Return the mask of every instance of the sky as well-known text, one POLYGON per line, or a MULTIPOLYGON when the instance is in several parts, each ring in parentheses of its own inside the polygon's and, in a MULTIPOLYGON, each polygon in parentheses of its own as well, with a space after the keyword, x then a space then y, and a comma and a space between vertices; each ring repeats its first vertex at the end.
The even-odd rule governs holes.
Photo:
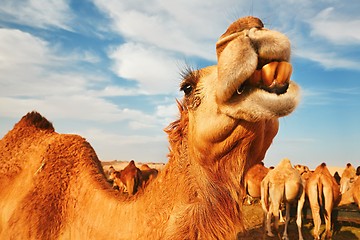
POLYGON ((181 70, 190 65, 194 69, 216 64, 215 43, 231 22, 243 16, 252 15, 261 18, 267 28, 277 30, 288 36, 292 44, 293 79, 302 87, 302 98, 298 108, 290 115, 280 119, 280 129, 264 159, 266 165, 273 166, 286 156, 294 164, 302 164, 314 168, 323 162, 330 166, 360 165, 360 1, 324 0, 281 1, 239 0, 146 0, 0 0, 0 139, 27 113, 35 110, 52 122, 57 132, 82 135, 93 147, 101 161, 134 159, 139 162, 167 162, 168 144, 167 136, 162 129, 179 117, 175 99, 183 98, 178 86, 181 80, 181 70))

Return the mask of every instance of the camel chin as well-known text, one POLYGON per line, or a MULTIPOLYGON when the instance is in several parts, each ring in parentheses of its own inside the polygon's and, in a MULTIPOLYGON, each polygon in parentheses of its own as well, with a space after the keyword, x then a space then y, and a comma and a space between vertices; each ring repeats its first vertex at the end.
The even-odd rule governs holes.
POLYGON ((286 93, 280 94, 272 93, 260 88, 256 88, 247 90, 244 90, 241 94, 235 93, 233 97, 229 100, 228 104, 220 106, 221 112, 233 118, 238 119, 242 119, 253 122, 264 119, 270 119, 282 117, 287 115, 293 112, 297 105, 300 99, 300 89, 298 85, 294 82, 290 82, 287 89, 286 93))

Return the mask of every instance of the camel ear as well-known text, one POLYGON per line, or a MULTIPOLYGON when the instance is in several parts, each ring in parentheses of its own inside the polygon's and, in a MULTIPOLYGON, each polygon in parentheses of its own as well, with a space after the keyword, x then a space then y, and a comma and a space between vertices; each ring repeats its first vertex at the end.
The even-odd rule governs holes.
POLYGON ((350 181, 348 182, 352 183, 356 180, 354 178, 350 178, 350 181))

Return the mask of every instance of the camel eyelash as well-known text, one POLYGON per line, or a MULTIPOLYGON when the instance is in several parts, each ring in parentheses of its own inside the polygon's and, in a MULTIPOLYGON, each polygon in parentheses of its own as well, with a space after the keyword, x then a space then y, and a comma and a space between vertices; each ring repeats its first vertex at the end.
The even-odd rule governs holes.
POLYGON ((189 95, 195 88, 197 84, 199 78, 198 74, 199 75, 197 70, 193 70, 192 68, 188 67, 187 67, 180 73, 183 80, 180 85, 180 90, 184 92, 186 94, 184 95, 189 95))

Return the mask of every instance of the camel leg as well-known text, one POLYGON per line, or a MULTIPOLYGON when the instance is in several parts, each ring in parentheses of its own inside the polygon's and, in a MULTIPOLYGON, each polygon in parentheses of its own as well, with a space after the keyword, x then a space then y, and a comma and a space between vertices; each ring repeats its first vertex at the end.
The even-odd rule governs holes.
POLYGON ((326 231, 325 232, 325 237, 326 239, 330 239, 332 237, 331 226, 331 217, 333 205, 333 202, 330 200, 333 199, 332 193, 332 189, 326 189, 324 188, 325 210, 325 227, 326 231))
POLYGON ((287 201, 286 203, 286 207, 285 205, 286 209, 285 208, 286 212, 286 216, 285 223, 284 231, 282 239, 287 240, 288 240, 287 230, 288 224, 290 220, 290 205, 287 201))
POLYGON ((274 216, 274 226, 275 230, 279 237, 280 239, 279 230, 279 205, 281 204, 273 204, 272 212, 274 216))
POLYGON ((302 211, 305 201, 305 191, 303 188, 299 201, 298 200, 297 213, 297 219, 296 221, 298 229, 299 239, 299 240, 303 240, 302 231, 302 211))
POLYGON ((284 191, 282 190, 279 191, 279 189, 284 189, 284 186, 282 185, 274 186, 273 184, 269 190, 269 194, 271 197, 271 204, 272 208, 271 209, 274 216, 274 227, 277 234, 279 235, 279 216, 280 206, 284 197, 284 191))
POLYGON ((270 207, 268 213, 267 211, 265 218, 266 216, 266 232, 268 236, 272 237, 275 235, 272 232, 271 228, 271 224, 272 210, 273 205, 271 202, 270 207))
POLYGON ((313 236, 314 234, 314 239, 320 239, 320 230, 321 222, 320 211, 320 207, 316 200, 316 202, 311 203, 312 218, 313 216, 314 225, 313 236))
POLYGON ((283 216, 281 208, 279 211, 279 220, 282 224, 283 222, 284 224, 285 220, 283 216))

